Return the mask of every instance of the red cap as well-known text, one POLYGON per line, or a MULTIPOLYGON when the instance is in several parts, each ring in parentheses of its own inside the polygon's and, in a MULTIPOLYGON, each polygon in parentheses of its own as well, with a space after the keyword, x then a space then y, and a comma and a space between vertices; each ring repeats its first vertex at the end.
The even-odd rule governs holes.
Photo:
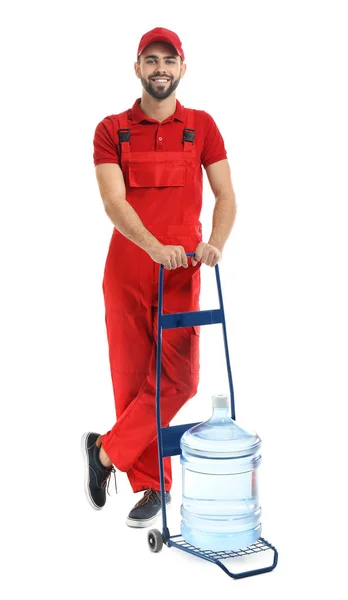
POLYGON ((138 47, 137 58, 147 46, 154 42, 164 42, 169 44, 173 46, 176 51, 183 61, 185 58, 180 39, 174 32, 167 29, 158 27, 144 34, 141 39, 138 47))

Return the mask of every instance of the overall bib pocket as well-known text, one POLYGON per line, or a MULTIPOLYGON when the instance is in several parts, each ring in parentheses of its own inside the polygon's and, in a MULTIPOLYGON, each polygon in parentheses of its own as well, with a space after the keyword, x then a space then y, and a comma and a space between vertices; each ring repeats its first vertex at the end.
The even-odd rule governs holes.
POLYGON ((186 165, 178 161, 168 162, 130 162, 128 164, 128 179, 130 187, 182 187, 185 185, 186 165))

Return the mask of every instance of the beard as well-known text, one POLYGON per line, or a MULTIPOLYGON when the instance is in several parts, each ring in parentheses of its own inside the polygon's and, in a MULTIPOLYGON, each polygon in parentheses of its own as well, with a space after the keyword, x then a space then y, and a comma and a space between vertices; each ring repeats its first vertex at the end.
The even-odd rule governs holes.
POLYGON ((170 96, 174 92, 178 86, 180 81, 180 78, 174 81, 170 80, 170 83, 165 85, 160 85, 156 84, 151 80, 146 80, 141 77, 141 82, 144 89, 154 98, 159 100, 163 100, 170 96))

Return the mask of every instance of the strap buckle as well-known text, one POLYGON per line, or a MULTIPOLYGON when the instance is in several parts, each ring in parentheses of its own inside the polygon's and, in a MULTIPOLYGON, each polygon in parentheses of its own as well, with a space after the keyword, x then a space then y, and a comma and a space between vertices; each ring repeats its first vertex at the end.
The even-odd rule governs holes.
POLYGON ((129 142, 130 140, 130 129, 122 129, 122 128, 118 130, 119 141, 122 143, 123 142, 129 142))
POLYGON ((183 141, 185 142, 189 142, 193 143, 194 142, 195 134, 195 129, 185 128, 183 134, 183 141))

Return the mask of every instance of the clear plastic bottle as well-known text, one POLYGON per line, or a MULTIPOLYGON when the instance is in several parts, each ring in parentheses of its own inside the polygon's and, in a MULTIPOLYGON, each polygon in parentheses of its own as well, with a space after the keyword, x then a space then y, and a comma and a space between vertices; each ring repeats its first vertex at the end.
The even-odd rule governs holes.
POLYGON ((200 549, 217 551, 242 549, 254 543, 261 535, 261 510, 258 497, 257 469, 261 461, 260 451, 261 441, 256 433, 242 430, 230 416, 228 396, 216 394, 213 398, 213 414, 209 420, 194 427, 184 433, 180 441, 181 448, 182 480, 181 532, 183 537, 187 542, 200 549))

